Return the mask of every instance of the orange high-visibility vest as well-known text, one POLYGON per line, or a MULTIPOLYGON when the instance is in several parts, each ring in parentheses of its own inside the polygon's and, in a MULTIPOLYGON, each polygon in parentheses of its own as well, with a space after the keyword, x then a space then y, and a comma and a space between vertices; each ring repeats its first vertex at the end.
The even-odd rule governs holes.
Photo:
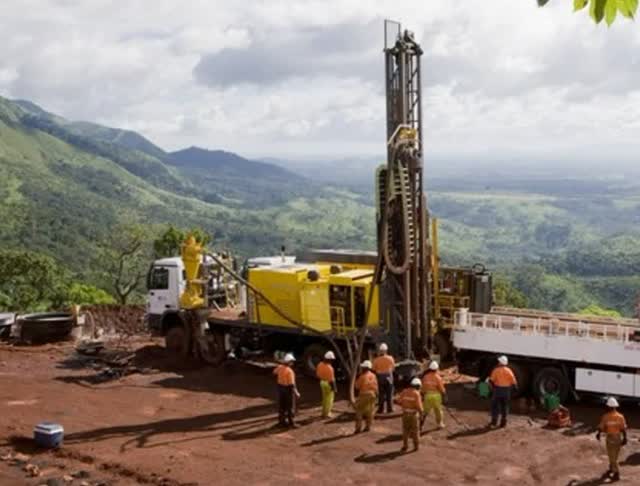
POLYGON ((600 422, 599 426, 599 430, 604 433, 608 435, 615 435, 619 434, 627 428, 626 420, 623 415, 618 412, 614 410, 603 415, 600 422))
POLYGON ((501 366, 495 367, 490 376, 490 380, 494 386, 501 387, 510 387, 518 384, 515 376, 512 370, 507 366, 501 366))
POLYGON ((427 393, 432 392, 436 392, 445 393, 445 389, 443 379, 437 371, 429 371, 423 376, 422 383, 422 388, 423 392, 427 393))
POLYGON ((402 391, 397 400, 397 401, 404 411, 417 411, 422 412, 423 408, 422 397, 419 391, 413 388, 407 388, 402 391))
POLYGON ((395 368, 395 361, 393 357, 389 355, 383 355, 375 358, 372 363, 374 372, 380 374, 385 374, 392 373, 395 368))
POLYGON ((362 394, 374 394, 374 395, 378 393, 378 382, 375 374, 370 371, 366 371, 360 375, 355 385, 356 389, 362 394))
POLYGON ((319 380, 326 381, 330 383, 335 381, 335 375, 333 367, 329 364, 324 362, 320 362, 316 368, 316 375, 319 380))
POLYGON ((295 385, 295 373, 291 367, 284 365, 278 365, 274 371, 277 376, 277 384, 279 385, 288 386, 295 385))

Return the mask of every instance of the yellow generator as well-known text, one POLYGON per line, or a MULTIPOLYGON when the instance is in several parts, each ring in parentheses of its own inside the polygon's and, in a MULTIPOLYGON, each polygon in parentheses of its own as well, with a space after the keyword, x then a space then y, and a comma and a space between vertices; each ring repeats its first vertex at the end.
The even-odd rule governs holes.
MULTIPOLYGON (((373 278, 373 269, 353 268, 330 263, 308 264, 302 263, 249 269, 248 280, 287 317, 320 332, 344 335, 364 325, 368 297, 373 278)), ((289 321, 260 298, 251 293, 248 302, 249 321, 256 323, 271 326, 295 328, 289 321)), ((378 301, 376 288, 367 325, 374 327, 379 325, 378 301)))

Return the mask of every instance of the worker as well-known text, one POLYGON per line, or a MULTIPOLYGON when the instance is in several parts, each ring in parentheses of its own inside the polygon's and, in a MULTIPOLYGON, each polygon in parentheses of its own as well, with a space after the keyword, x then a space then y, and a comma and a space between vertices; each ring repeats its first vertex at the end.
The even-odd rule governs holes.
POLYGON ((492 387, 492 391, 491 418, 490 427, 497 427, 498 416, 501 416, 500 427, 506 427, 512 388, 517 388, 517 381, 513 372, 508 365, 508 359, 505 355, 498 357, 498 366, 494 368, 488 380, 492 387))
POLYGON ((301 397, 297 389, 295 373, 293 369, 295 358, 292 353, 287 353, 283 359, 283 363, 279 365, 275 368, 274 373, 277 377, 279 410, 279 425, 283 427, 289 426, 294 428, 298 426, 294 423, 294 417, 295 399, 301 397))
POLYGON ((439 364, 435 361, 431 361, 427 370, 422 379, 422 391, 424 394, 424 413, 421 427, 430 411, 434 410, 435 419, 440 429, 444 429, 443 404, 443 399, 446 393, 444 382, 439 372, 439 364))
POLYGON ((376 375, 379 385, 378 412, 380 414, 384 413, 385 404, 387 413, 393 413, 394 379, 393 375, 395 368, 395 362, 393 357, 388 354, 388 347, 386 343, 381 343, 378 349, 379 355, 373 360, 373 369, 376 375))
POLYGON ((322 397, 322 418, 331 418, 331 414, 335 396, 337 390, 335 378, 335 372, 332 364, 335 359, 335 354, 331 351, 327 351, 324 356, 322 361, 316 366, 316 376, 320 381, 320 385, 322 397))
POLYGON ((402 409, 402 429, 403 445, 401 449, 405 453, 408 449, 408 442, 410 436, 412 440, 416 452, 419 448, 419 424, 424 410, 423 407, 422 397, 420 393, 421 380, 416 377, 411 380, 410 385, 401 392, 396 401, 402 409))
POLYGON ((370 431, 371 426, 374 418, 376 402, 378 390, 378 383, 376 375, 372 371, 372 362, 366 359, 360 366, 362 370, 355 384, 355 389, 359 393, 355 403, 356 419, 355 434, 360 433, 362 429, 362 423, 364 418, 365 424, 364 432, 370 431))
POLYGON ((617 411, 619 404, 615 398, 611 397, 606 401, 607 411, 602 417, 600 421, 596 437, 599 441, 603 432, 606 436, 606 447, 609 460, 609 468, 603 476, 603 479, 608 478, 614 481, 618 481, 620 477, 618 460, 621 448, 627 444, 627 426, 625 418, 622 414, 617 411))

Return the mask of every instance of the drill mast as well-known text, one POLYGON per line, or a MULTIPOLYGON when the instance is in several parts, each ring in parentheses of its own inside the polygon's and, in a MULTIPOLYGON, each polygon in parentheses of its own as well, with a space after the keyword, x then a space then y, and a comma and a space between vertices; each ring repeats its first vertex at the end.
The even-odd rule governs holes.
POLYGON ((377 218, 379 263, 382 267, 377 274, 382 276, 381 320, 389 333, 389 343, 395 355, 402 360, 416 359, 427 352, 430 342, 429 310, 430 299, 429 269, 430 265, 427 204, 423 186, 423 153, 420 58, 422 50, 411 32, 401 30, 401 24, 385 20, 385 66, 387 113, 387 164, 379 168, 377 174, 377 218))

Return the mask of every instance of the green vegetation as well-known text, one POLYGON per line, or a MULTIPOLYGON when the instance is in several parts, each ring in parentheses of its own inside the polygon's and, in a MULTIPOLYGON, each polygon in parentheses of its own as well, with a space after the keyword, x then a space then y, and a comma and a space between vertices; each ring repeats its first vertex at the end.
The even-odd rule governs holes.
MULTIPOLYGON (((319 185, 272 164, 250 161, 226 152, 189 149, 168 155, 138 134, 94 125, 69 122, 26 102, 15 103, 0 97, 0 248, 10 256, 1 261, 0 308, 24 310, 59 306, 65 303, 130 302, 143 299, 144 277, 152 258, 176 255, 186 234, 193 232, 215 250, 231 250, 240 258, 277 253, 283 244, 290 254, 311 248, 342 248, 375 249, 375 212, 373 206, 373 171, 353 189, 342 188, 338 182, 319 185), (28 261, 42 277, 24 276, 28 261)), ((539 172, 498 170, 497 174, 457 171, 453 177, 429 176, 428 196, 432 214, 440 219, 440 250, 444 265, 486 264, 495 274, 495 295, 497 304, 576 312, 596 306, 633 316, 640 283, 639 178, 591 175, 596 173, 541 176, 539 172)))
MULTIPOLYGON (((596 23, 600 23, 604 19, 609 26, 615 21, 618 13, 627 18, 633 19, 638 7, 638 0, 573 0, 574 11, 582 10, 589 5, 589 14, 596 23)), ((537 0, 539 6, 543 6, 550 2, 548 0, 537 0)))

